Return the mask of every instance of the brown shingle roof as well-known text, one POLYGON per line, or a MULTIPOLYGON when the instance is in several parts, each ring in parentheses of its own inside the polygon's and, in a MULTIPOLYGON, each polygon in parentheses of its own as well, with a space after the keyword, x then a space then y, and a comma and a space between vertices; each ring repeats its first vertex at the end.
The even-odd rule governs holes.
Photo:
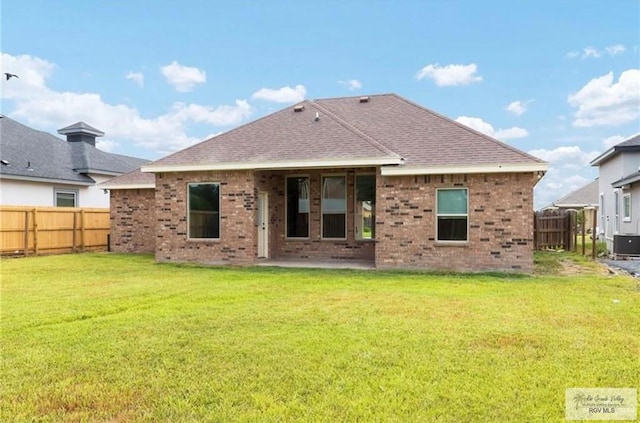
POLYGON ((148 188, 155 188, 155 175, 150 173, 142 173, 139 167, 138 169, 132 171, 118 176, 102 183, 98 184, 99 188, 104 189, 125 189, 148 188))
POLYGON ((394 94, 372 95, 364 103, 357 97, 307 100, 173 154, 144 167, 145 171, 157 172, 172 170, 220 169, 227 165, 240 164, 246 168, 277 167, 312 167, 314 162, 327 164, 333 161, 358 161, 363 165, 393 165, 403 167, 509 165, 530 165, 544 169, 546 163, 527 154, 394 94), (305 107, 300 113, 293 110, 301 106, 305 107))

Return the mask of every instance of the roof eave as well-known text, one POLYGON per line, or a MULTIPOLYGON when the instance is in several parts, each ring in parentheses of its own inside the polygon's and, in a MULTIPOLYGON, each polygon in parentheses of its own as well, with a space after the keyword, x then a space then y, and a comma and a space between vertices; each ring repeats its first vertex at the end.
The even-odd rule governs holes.
POLYGON ((100 189, 114 190, 137 189, 155 189, 155 183, 151 183, 129 184, 111 184, 106 183, 102 184, 98 184, 100 189))
POLYGON ((424 166, 381 167, 381 175, 386 176, 415 175, 446 174, 465 174, 488 173, 501 173, 546 172, 548 168, 548 164, 543 162, 537 162, 533 163, 497 164, 478 165, 480 164, 462 165, 424 166))
POLYGON ((70 180, 39 177, 33 177, 18 175, 14 175, 0 174, 0 179, 15 180, 31 182, 42 182, 56 184, 61 184, 83 186, 91 186, 95 185, 95 182, 86 182, 70 180))
POLYGON ((302 169, 321 168, 350 167, 365 167, 391 165, 399 165, 403 163, 403 159, 399 157, 387 157, 352 159, 326 159, 304 160, 275 161, 265 162, 238 162, 218 163, 191 165, 171 165, 151 164, 147 166, 142 166, 140 171, 148 173, 175 172, 212 171, 238 170, 302 169))

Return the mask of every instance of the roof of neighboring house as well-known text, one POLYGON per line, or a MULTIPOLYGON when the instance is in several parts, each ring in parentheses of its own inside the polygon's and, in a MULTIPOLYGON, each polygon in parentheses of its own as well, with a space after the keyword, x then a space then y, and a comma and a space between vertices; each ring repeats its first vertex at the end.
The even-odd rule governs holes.
POLYGON ((633 151, 640 151, 640 133, 633 135, 621 142, 615 145, 591 161, 591 166, 597 166, 616 155, 622 152, 633 151))
POLYGON ((544 171, 547 167, 545 162, 394 94, 363 96, 304 101, 170 155, 143 167, 144 172, 244 169, 266 169, 382 166, 382 174, 415 174, 544 171))
POLYGON ((563 208, 572 208, 593 207, 598 205, 599 201, 599 191, 598 187, 599 183, 598 179, 593 181, 578 189, 559 199, 553 203, 553 206, 563 208))
MULTIPOLYGON (((54 181, 82 185, 91 185, 95 182, 88 174, 118 175, 139 167, 149 161, 143 159, 104 152, 84 142, 68 142, 49 133, 33 129, 5 116, 0 116, 0 158, 3 162, 0 166, 0 177, 10 179, 16 179, 40 181, 54 181)), ((95 131, 101 132, 81 122, 75 125, 83 125, 95 131)))

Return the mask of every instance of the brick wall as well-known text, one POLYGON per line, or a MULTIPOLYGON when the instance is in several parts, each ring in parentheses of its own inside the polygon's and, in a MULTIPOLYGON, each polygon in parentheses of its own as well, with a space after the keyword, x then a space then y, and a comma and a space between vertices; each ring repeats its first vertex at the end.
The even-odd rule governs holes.
POLYGON ((155 231, 156 227, 155 210, 155 189, 128 189, 126 190, 110 190, 110 218, 111 228, 110 233, 111 251, 126 253, 149 253, 155 251, 155 231))
POLYGON ((479 174, 474 175, 443 175, 379 177, 377 181, 377 227, 376 266, 380 268, 421 268, 462 271, 492 271, 533 272, 533 192, 534 174, 479 174), (463 245, 453 245, 436 241, 436 188, 468 187, 469 201, 469 241, 463 245))
POLYGON ((255 262, 257 253, 256 224, 256 192, 253 172, 248 171, 226 172, 161 173, 156 175, 156 209, 157 219, 156 260, 160 262, 171 261, 183 262, 191 261, 209 264, 251 264, 255 262), (187 238, 187 183, 212 182, 220 183, 220 240, 192 240, 187 238))

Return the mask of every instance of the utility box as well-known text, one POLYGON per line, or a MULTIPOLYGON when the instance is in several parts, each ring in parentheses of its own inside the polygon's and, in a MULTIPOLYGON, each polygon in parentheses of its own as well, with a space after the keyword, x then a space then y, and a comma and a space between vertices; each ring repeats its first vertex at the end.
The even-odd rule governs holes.
POLYGON ((626 234, 615 234, 613 241, 613 250, 614 260, 618 255, 627 256, 640 256, 640 235, 626 234))

